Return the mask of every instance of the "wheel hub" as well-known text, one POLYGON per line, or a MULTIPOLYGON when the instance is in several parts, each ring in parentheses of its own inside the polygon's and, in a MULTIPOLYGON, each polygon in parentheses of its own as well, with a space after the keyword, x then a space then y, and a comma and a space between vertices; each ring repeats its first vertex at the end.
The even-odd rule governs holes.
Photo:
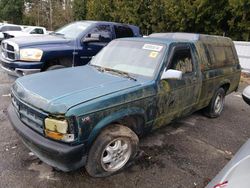
POLYGON ((221 112, 223 108, 223 104, 224 100, 222 95, 218 95, 216 98, 214 108, 215 108, 215 112, 218 113, 220 113, 221 112))
POLYGON ((132 152, 130 143, 128 139, 120 138, 115 140, 114 140, 109 143, 104 150, 102 154, 101 163, 103 168, 107 171, 116 171, 120 169, 126 164, 130 157, 132 152))

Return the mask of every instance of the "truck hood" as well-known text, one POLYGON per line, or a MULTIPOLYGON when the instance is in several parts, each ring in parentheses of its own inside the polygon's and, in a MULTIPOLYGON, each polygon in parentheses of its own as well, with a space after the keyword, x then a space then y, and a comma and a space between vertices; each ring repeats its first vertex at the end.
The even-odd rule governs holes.
POLYGON ((143 82, 131 80, 127 78, 122 77, 103 72, 100 72, 95 68, 88 65, 87 66, 79 67, 69 68, 41 73, 23 77, 18 79, 12 87, 12 91, 18 98, 32 106, 48 113, 53 114, 64 114, 72 107, 78 104, 82 103, 123 90, 138 86, 143 82))
POLYGON ((47 35, 39 35, 33 36, 34 35, 30 36, 29 37, 27 41, 27 37, 20 37, 8 39, 8 40, 17 44, 20 48, 25 47, 41 45, 58 44, 63 44, 71 42, 71 40, 70 39, 66 39, 61 36, 47 35))

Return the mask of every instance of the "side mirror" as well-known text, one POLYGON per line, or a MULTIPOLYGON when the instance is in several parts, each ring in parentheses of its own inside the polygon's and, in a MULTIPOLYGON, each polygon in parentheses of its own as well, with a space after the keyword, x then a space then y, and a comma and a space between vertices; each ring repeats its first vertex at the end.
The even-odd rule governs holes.
POLYGON ((166 71, 162 74, 161 79, 162 80, 166 79, 170 79, 181 80, 182 79, 182 75, 183 75, 182 71, 175 70, 171 69, 170 69, 166 71))
POLYGON ((101 40, 101 35, 100 34, 92 33, 94 34, 90 34, 90 35, 85 37, 83 40, 84 43, 95 42, 100 42, 101 40))

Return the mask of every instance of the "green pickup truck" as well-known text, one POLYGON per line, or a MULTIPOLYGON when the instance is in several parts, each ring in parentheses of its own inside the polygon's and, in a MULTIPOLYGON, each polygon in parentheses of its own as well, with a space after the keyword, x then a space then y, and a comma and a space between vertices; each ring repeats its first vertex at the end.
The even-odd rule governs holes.
POLYGON ((228 38, 196 34, 178 33, 157 33, 145 38, 127 38, 115 40, 105 47, 88 65, 81 67, 67 68, 44 73, 40 73, 19 78, 12 87, 12 103, 8 109, 9 118, 14 128, 20 136, 27 147, 43 161, 52 166, 63 171, 72 171, 84 165, 89 174, 94 177, 102 177, 111 175, 123 169, 129 161, 135 157, 138 149, 139 137, 174 120, 192 113, 203 108, 206 115, 213 118, 219 116, 223 110, 225 96, 237 90, 240 78, 241 70, 233 42, 228 38))

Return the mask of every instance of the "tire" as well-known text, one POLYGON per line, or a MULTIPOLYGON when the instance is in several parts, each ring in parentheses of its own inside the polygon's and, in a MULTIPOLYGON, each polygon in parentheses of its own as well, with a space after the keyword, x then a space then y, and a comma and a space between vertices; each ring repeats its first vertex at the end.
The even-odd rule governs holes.
POLYGON ((45 70, 48 71, 55 70, 65 68, 63 65, 54 65, 49 67, 45 70))
POLYGON ((133 159, 136 155, 138 150, 138 145, 139 141, 138 137, 132 130, 127 127, 117 124, 110 126, 102 131, 95 141, 91 147, 88 155, 87 162, 85 168, 89 175, 93 177, 106 177, 114 174, 118 172, 124 168, 128 162, 133 159))
POLYGON ((208 106, 204 109, 205 115, 211 118, 215 118, 220 116, 224 108, 225 94, 225 90, 223 88, 219 88, 215 93, 210 102, 208 106))

